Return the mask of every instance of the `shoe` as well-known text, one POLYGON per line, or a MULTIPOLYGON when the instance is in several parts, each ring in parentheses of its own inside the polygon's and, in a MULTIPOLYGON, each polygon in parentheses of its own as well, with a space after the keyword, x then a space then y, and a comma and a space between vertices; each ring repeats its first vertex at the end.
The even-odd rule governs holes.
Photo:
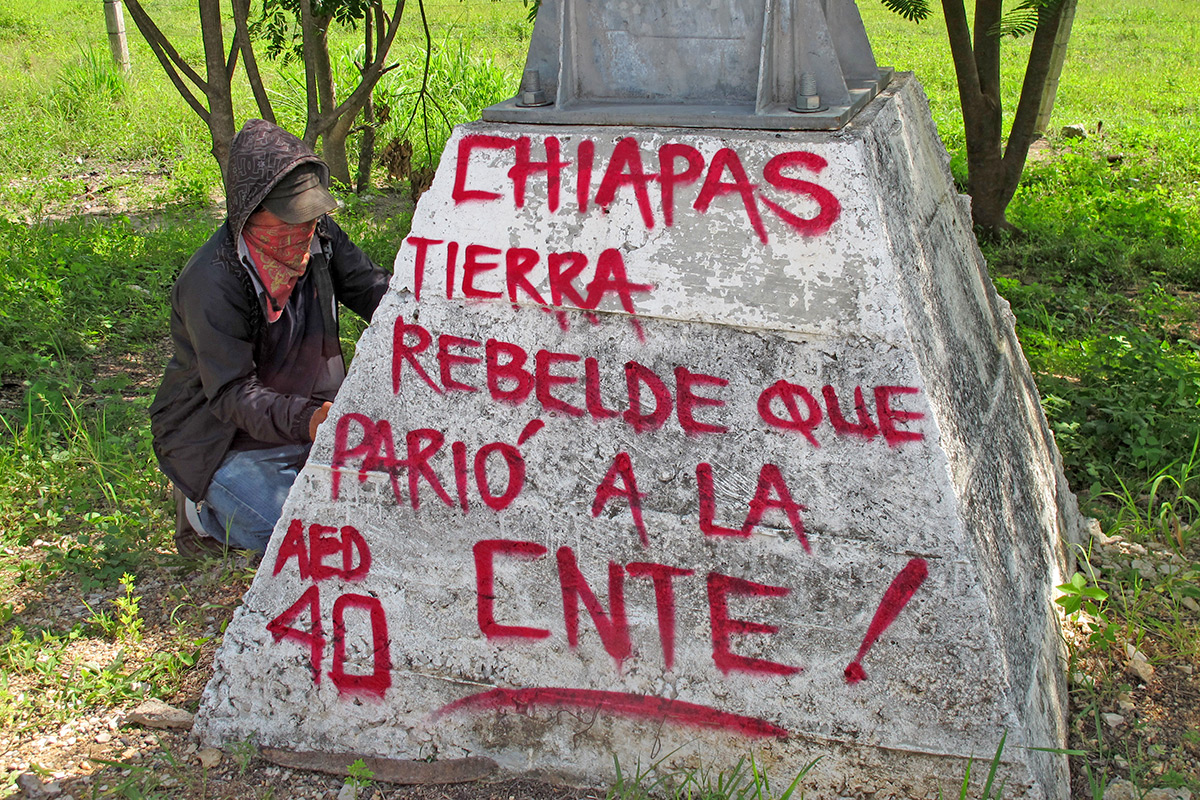
POLYGON ((223 543, 198 531, 189 520, 187 510, 188 500, 178 488, 173 488, 173 494, 176 510, 176 524, 174 538, 176 548, 179 555, 186 558, 198 559, 202 557, 223 556, 226 549, 223 543))

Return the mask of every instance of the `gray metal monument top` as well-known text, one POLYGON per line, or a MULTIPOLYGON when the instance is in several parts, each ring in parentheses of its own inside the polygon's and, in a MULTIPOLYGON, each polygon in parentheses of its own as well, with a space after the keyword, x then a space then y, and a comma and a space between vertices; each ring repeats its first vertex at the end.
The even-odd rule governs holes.
POLYGON ((542 0, 532 37, 520 91, 516 97, 483 110, 483 120, 502 122, 808 130, 839 129, 887 84, 892 70, 877 66, 854 0, 542 0))

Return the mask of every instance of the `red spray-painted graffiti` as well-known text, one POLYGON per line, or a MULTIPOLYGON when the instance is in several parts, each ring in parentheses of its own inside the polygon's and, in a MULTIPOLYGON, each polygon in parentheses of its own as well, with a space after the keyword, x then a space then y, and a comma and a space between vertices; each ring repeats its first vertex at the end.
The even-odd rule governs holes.
POLYGON ((591 709, 612 715, 656 720, 694 727, 729 730, 747 737, 763 738, 788 736, 787 730, 765 720, 721 711, 707 706, 654 696, 581 689, 545 688, 513 689, 498 688, 466 696, 439 709, 435 716, 443 716, 462 710, 492 710, 505 709, 524 710, 533 707, 591 709))
MULTIPOLYGON (((607 364, 600 355, 523 347, 515 342, 428 330, 413 315, 397 318, 391 332, 391 390, 397 396, 450 403, 470 397, 488 412, 531 411, 516 442, 455 440, 446 425, 394 430, 391 420, 346 412, 335 422, 330 489, 332 502, 358 502, 354 481, 385 480, 399 510, 444 507, 466 514, 523 514, 529 466, 546 419, 586 422, 618 432, 624 442, 590 478, 589 516, 617 520, 644 551, 658 544, 648 509, 659 509, 656 480, 639 481, 639 442, 682 433, 693 443, 753 435, 803 450, 851 439, 886 451, 924 440, 918 388, 904 385, 803 385, 772 374, 753 386, 690 364, 663 363, 648 357, 607 364)), ((665 672, 675 671, 678 650, 692 669, 697 652, 718 681, 738 674, 764 681, 783 681, 807 669, 792 637, 798 595, 791 588, 710 569, 644 560, 582 560, 575 547, 511 538, 479 538, 472 546, 478 635, 494 645, 549 653, 601 647, 618 679, 634 664, 656 659, 652 632, 649 653, 640 651, 647 633, 629 623, 642 618, 629 603, 654 604, 654 626, 665 672), (520 585, 557 587, 563 617, 521 603, 520 585), (707 630, 679 623, 679 593, 707 619, 707 630)), ((524 209, 535 194, 549 213, 602 213, 628 199, 645 229, 672 228, 683 214, 729 207, 764 246, 773 233, 811 237, 827 234, 842 214, 839 199, 819 182, 827 161, 808 151, 789 151, 753 162, 727 146, 707 153, 685 142, 668 142, 650 151, 628 136, 599 158, 597 140, 579 137, 570 153, 556 137, 468 135, 460 139, 451 197, 455 206, 495 203, 524 209), (479 175, 506 166, 507 185, 487 189, 479 175)), ((306 585, 297 600, 266 625, 277 644, 304 652, 315 685, 326 675, 342 696, 382 699, 392 685, 393 653, 384 603, 373 592, 344 590, 369 579, 372 552, 358 529, 295 520, 280 542, 271 575, 294 572, 306 585), (326 617, 320 603, 339 587, 326 617)), ((407 238, 416 301, 493 301, 540 306, 569 331, 567 307, 599 326, 599 309, 622 309, 628 316, 655 286, 631 279, 620 246, 586 252, 506 246, 494 242, 414 235, 407 238)), ((714 454, 696 460, 692 521, 708 547, 742 547, 767 525, 812 552, 794 462, 755 463, 744 477, 714 454)), ((768 720, 652 695, 567 687, 490 688, 446 704, 435 715, 492 710, 579 709, 760 737, 787 737, 789 731, 768 720)), ((850 686, 866 678, 862 660, 928 577, 926 561, 914 557, 888 586, 844 682, 850 686)))
MULTIPOLYGON (((469 488, 472 477, 478 499, 495 512, 510 506, 524 488, 526 464, 517 446, 503 442, 485 443, 470 459, 466 443, 453 441, 450 448, 457 503, 450 495, 431 461, 442 451, 447 437, 438 430, 427 428, 406 431, 403 436, 406 458, 396 457, 396 442, 388 420, 375 421, 361 414, 346 414, 339 418, 335 432, 335 449, 332 465, 331 499, 336 501, 340 494, 342 470, 357 459, 359 481, 364 482, 371 471, 387 473, 396 503, 404 503, 404 492, 399 483, 398 473, 406 472, 408 496, 414 511, 420 508, 423 482, 442 504, 452 507, 456 505, 466 514, 470 509, 469 488), (495 462, 503 465, 506 476, 503 490, 498 493, 488 476, 488 464, 495 462), (361 438, 355 446, 348 445, 352 427, 361 431, 361 438)), ((532 434, 533 422, 521 437, 527 440, 532 434)))
POLYGON ((759 203, 795 234, 809 238, 826 233, 841 215, 841 204, 831 191, 813 181, 795 177, 796 172, 816 178, 828 167, 825 158, 808 151, 790 151, 773 156, 761 168, 761 179, 773 190, 775 199, 757 183, 752 182, 740 156, 731 148, 719 148, 709 160, 698 148, 676 141, 662 145, 656 152, 646 153, 633 136, 618 140, 606 164, 597 171, 595 141, 583 138, 577 143, 574 162, 562 160, 559 139, 547 136, 541 143, 546 160, 533 162, 531 137, 509 137, 490 135, 467 135, 459 140, 452 198, 455 204, 504 201, 503 193, 477 187, 471 177, 472 154, 478 151, 512 152, 512 165, 506 174, 511 184, 511 202, 514 208, 525 208, 529 178, 544 174, 547 211, 559 212, 563 182, 574 172, 576 212, 585 215, 592 204, 606 210, 621 192, 631 193, 645 227, 652 230, 657 223, 651 198, 652 184, 657 184, 662 224, 671 228, 682 189, 698 185, 690 208, 701 215, 707 213, 716 199, 730 194, 739 200, 748 224, 763 245, 769 240, 759 203), (816 208, 815 216, 800 216, 780 201, 800 197, 816 208), (601 174, 599 185, 592 195, 592 174, 601 174))
MULTIPOLYGON (((497 441, 478 448, 473 459, 473 473, 468 471, 468 447, 459 440, 451 444, 451 465, 458 502, 450 495, 433 459, 442 452, 446 437, 435 429, 416 429, 402 434, 408 457, 396 457, 397 441, 388 420, 373 420, 361 414, 345 414, 337 422, 332 466, 331 501, 340 499, 342 472, 352 469, 361 484, 373 473, 386 473, 396 504, 406 503, 399 475, 407 474, 408 502, 415 511, 421 507, 423 483, 447 507, 457 507, 465 514, 470 512, 469 483, 473 474, 477 497, 495 513, 509 507, 520 496, 525 484, 526 461, 518 447, 497 441), (489 460, 502 465, 505 476, 503 492, 496 494, 487 474, 489 460), (350 445, 351 428, 361 431, 357 444, 350 445)), ((805 551, 810 549, 800 513, 807 508, 795 500, 778 465, 764 464, 740 528, 718 525, 712 466, 704 462, 696 467, 697 483, 698 529, 706 536, 748 538, 770 511, 780 512, 805 551)), ((632 460, 627 452, 620 452, 596 487, 590 515, 597 518, 613 503, 626 503, 643 548, 651 545, 642 514, 643 493, 639 490, 632 460)), ((540 426, 536 420, 528 425, 520 440, 526 442, 540 426)), ((291 553, 297 546, 288 535, 280 549, 291 553)), ((348 547, 335 541, 328 548, 348 547)), ((326 554, 340 551, 330 548, 326 554)))
MULTIPOLYGON (((399 394, 406 372, 413 373, 422 385, 438 395, 458 391, 477 392, 485 385, 493 402, 519 407, 533 397, 542 411, 598 421, 617 420, 640 434, 661 430, 673 417, 681 430, 690 436, 719 435, 729 431, 716 415, 731 402, 744 402, 748 398, 719 396, 730 384, 726 378, 676 366, 668 379, 635 360, 606 371, 623 373, 626 406, 623 411, 606 404, 602 365, 596 358, 542 350, 535 352, 531 371, 529 353, 518 345, 492 338, 484 342, 446 334, 439 335, 435 353, 429 352, 435 338, 426 328, 398 317, 393 328, 392 391, 399 394), (483 347, 483 357, 463 353, 483 347)), ((754 402, 758 416, 770 429, 797 434, 817 448, 821 444, 816 433, 827 419, 835 436, 873 439, 879 435, 891 447, 925 438, 923 432, 904 427, 925 418, 923 413, 896 407, 899 398, 920 393, 916 387, 884 385, 871 388, 876 413, 873 419, 861 386, 854 387, 854 407, 857 423, 847 422, 837 390, 828 384, 819 389, 820 400, 805 387, 780 379, 761 391, 754 402)))
POLYGON ((878 638, 893 622, 929 574, 925 559, 915 558, 910 560, 889 586, 874 616, 854 661, 845 668, 844 674, 847 684, 855 684, 867 677, 861 663, 866 654, 878 638))
MULTIPOLYGON (((291 641, 309 649, 309 664, 315 685, 320 683, 326 642, 320 604, 320 582, 336 577, 346 581, 357 581, 365 578, 371 564, 370 551, 363 536, 352 526, 333 527, 313 523, 306 528, 300 519, 290 521, 287 534, 277 554, 271 575, 277 575, 294 559, 301 579, 313 581, 297 601, 266 625, 276 642, 291 641), (326 556, 342 555, 342 567, 325 564, 326 556), (294 625, 304 613, 309 617, 309 629, 305 631, 294 625)), ((378 597, 354 593, 344 593, 335 598, 332 610, 333 652, 329 677, 341 695, 381 699, 392 684, 391 646, 385 611, 378 597), (370 632, 373 669, 367 675, 346 672, 347 610, 365 611, 370 632)))
MULTIPOLYGON (((579 605, 583 605, 618 672, 631 651, 629 627, 625 602, 625 576, 651 579, 654 590, 658 627, 665 669, 673 668, 676 634, 675 580, 693 575, 692 569, 654 563, 632 562, 623 566, 614 562, 608 563, 608 585, 609 611, 605 610, 578 565, 574 549, 565 545, 556 551, 558 581, 562 591, 563 614, 568 647, 578 647, 579 605)), ((787 675, 799 672, 801 668, 736 654, 732 648, 732 636, 752 634, 768 636, 778 633, 778 626, 731 617, 729 605, 731 597, 785 597, 791 591, 785 587, 770 586, 712 572, 706 578, 714 666, 723 673, 736 672, 772 675, 787 675)), ((547 548, 534 542, 494 539, 474 544, 479 630, 490 639, 505 638, 545 639, 551 636, 549 630, 518 625, 498 624, 495 619, 495 562, 497 557, 504 556, 535 562, 547 555, 547 548)))
MULTIPOLYGON (((676 364, 667 376, 634 360, 610 370, 596 358, 542 349, 532 353, 511 342, 432 333, 421 325, 398 318, 393 329, 392 390, 399 394, 407 373, 415 388, 441 396, 488 391, 484 397, 509 408, 533 403, 540 413, 626 426, 638 437, 664 430, 671 423, 690 438, 729 435, 728 411, 747 397, 723 377, 676 364), (622 372, 623 406, 609 396, 604 376, 622 372)), ((528 464, 522 451, 546 424, 541 418, 528 422, 515 443, 495 441, 475 447, 431 427, 396 432, 389 421, 349 412, 335 422, 330 499, 338 501, 346 471, 363 483, 372 473, 385 475, 397 503, 418 510, 426 499, 467 513, 480 504, 499 514, 521 498, 528 464)), ((618 675, 633 651, 626 605, 627 580, 646 579, 652 588, 664 670, 674 669, 677 635, 675 595, 680 582, 696 578, 692 568, 645 561, 607 562, 606 592, 596 592, 571 546, 558 547, 552 560, 546 546, 532 541, 484 539, 474 545, 478 629, 488 641, 554 639, 551 628, 520 623, 520 609, 505 605, 507 619, 498 619, 495 577, 497 560, 528 562, 533 575, 545 559, 554 564, 562 599, 562 627, 568 648, 578 648, 583 619, 589 620, 618 675)), ((833 437, 883 441, 890 449, 924 439, 924 433, 914 427, 925 415, 901 406, 901 399, 920 393, 910 386, 853 387, 853 421, 848 421, 841 394, 830 384, 816 389, 778 379, 753 395, 753 413, 767 430, 819 448, 833 437)), ((282 540, 273 574, 294 562, 301 579, 314 582, 298 601, 268 625, 275 639, 307 647, 314 680, 319 682, 326 645, 318 584, 329 579, 361 581, 370 568, 370 552, 353 527, 305 526, 297 519, 282 540), (302 616, 310 618, 307 631, 296 626, 302 616)), ((781 633, 778 624, 739 617, 730 607, 739 600, 788 598, 791 589, 709 570, 704 576, 713 666, 720 674, 745 673, 780 679, 803 671, 803 665, 743 654, 738 644, 753 636, 766 646, 781 633)), ((785 524, 806 552, 810 547, 802 516, 807 508, 794 494, 780 465, 765 463, 741 513, 718 507, 715 483, 722 478, 710 462, 696 464, 695 529, 705 537, 746 539, 768 518, 785 524)), ((387 621, 378 599, 366 595, 344 593, 334 602, 331 678, 342 693, 381 697, 390 684, 387 621), (365 614, 374 660, 373 672, 352 676, 345 671, 347 613, 365 614)), ((594 707, 635 717, 665 713, 683 724, 721 727, 751 735, 783 735, 773 724, 687 703, 667 709, 662 698, 578 689, 545 689, 487 691, 447 706, 444 710, 498 708, 515 703, 594 707)), ((651 547, 634 457, 621 450, 595 485, 590 516, 627 513, 642 547, 651 547)), ((888 589, 854 662, 844 671, 847 684, 863 680, 862 658, 926 578, 925 561, 914 558, 888 589)))
POLYGON ((615 296, 623 309, 630 314, 634 314, 634 296, 652 292, 653 285, 633 282, 629 279, 621 251, 615 248, 605 249, 594 258, 575 251, 543 253, 527 248, 500 249, 481 244, 439 240, 410 236, 405 242, 415 248, 413 269, 414 295, 417 300, 421 299, 430 260, 436 256, 444 271, 443 278, 446 299, 498 300, 506 297, 511 304, 526 301, 542 306, 571 307, 586 310, 596 310, 609 295, 615 296), (548 284, 549 296, 543 296, 534 283, 542 278, 548 284), (575 282, 590 276, 582 287, 575 282))
MULTIPOLYGON (((618 672, 632 651, 625 599, 625 577, 650 579, 653 588, 665 670, 673 669, 676 635, 675 581, 695 575, 692 569, 648 562, 608 563, 607 612, 580 568, 573 549, 564 545, 555 553, 568 647, 578 647, 581 604, 618 672)), ((330 578, 361 579, 370 567, 370 554, 360 533, 351 526, 342 526, 340 539, 331 535, 339 529, 296 519, 289 524, 287 546, 278 551, 272 573, 276 576, 294 561, 300 577, 314 581, 298 600, 266 625, 276 642, 290 641, 308 649, 313 682, 319 686, 327 643, 322 620, 319 583, 330 578), (342 554, 342 568, 324 564, 326 555, 342 554), (295 624, 307 614, 307 631, 295 624)), ((766 720, 728 713, 711 707, 653 696, 583 689, 549 688, 494 689, 467 696, 440 708, 438 716, 458 711, 532 707, 589 708, 612 715, 663 720, 682 725, 723 729, 754 737, 789 735, 786 730, 766 720)), ((386 614, 378 597, 346 592, 335 599, 333 607, 332 665, 328 674, 341 695, 381 699, 391 685, 392 656, 386 614), (373 671, 359 675, 346 672, 347 610, 366 612, 373 671)), ((780 630, 776 625, 730 616, 730 598, 784 598, 791 590, 710 571, 705 578, 708 598, 713 665, 723 674, 734 672, 783 677, 799 673, 804 667, 739 654, 733 650, 733 636, 776 636, 780 630)), ((496 620, 495 566, 497 557, 536 562, 549 554, 546 546, 530 541, 493 539, 477 542, 473 549, 476 572, 477 621, 480 632, 489 640, 521 639, 542 641, 553 636, 549 629, 501 623, 496 620)), ((899 614, 928 575, 926 561, 915 557, 903 568, 886 591, 855 660, 845 669, 845 682, 852 685, 867 677, 860 663, 872 645, 899 614)))

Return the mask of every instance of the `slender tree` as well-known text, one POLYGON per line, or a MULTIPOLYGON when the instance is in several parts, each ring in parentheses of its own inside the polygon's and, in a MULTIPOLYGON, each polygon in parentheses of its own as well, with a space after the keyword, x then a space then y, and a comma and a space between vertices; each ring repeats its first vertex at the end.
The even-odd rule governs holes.
POLYGON ((248 42, 235 35, 231 48, 226 55, 219 0, 199 0, 198 6, 206 72, 204 77, 184 59, 143 8, 139 0, 126 0, 131 17, 180 95, 207 125, 211 134, 212 152, 224 174, 228 158, 229 146, 235 132, 231 84, 239 54, 243 48, 252 55, 248 42))
MULTIPOLYGON (((406 0, 396 0, 390 16, 384 9, 385 0, 264 0, 259 24, 284 12, 299 20, 298 38, 305 71, 307 116, 301 139, 314 148, 320 138, 323 155, 335 179, 348 184, 352 181, 345 143, 360 112, 368 107, 373 89, 383 75, 392 68, 385 63, 397 31, 406 0), (364 61, 358 65, 361 80, 347 96, 339 100, 335 94, 328 40, 329 25, 335 21, 350 25, 362 20, 367 44, 364 61)), ((205 57, 204 77, 185 60, 137 0, 126 0, 133 20, 181 96, 209 127, 213 154, 225 173, 230 143, 236 129, 232 105, 232 83, 239 55, 261 116, 271 122, 277 121, 257 65, 252 43, 251 0, 231 0, 234 34, 230 49, 225 52, 221 0, 199 0, 200 25, 205 57)))
MULTIPOLYGON (((964 120, 968 170, 968 190, 975 224, 989 235, 1013 227, 1004 214, 1018 187, 1030 146, 1037 135, 1038 112, 1047 91, 1053 91, 1050 82, 1052 58, 1067 4, 1064 0, 1022 0, 1008 15, 1003 13, 1002 0, 976 0, 973 25, 962 0, 941 0, 964 120), (1005 38, 1033 34, 1022 86, 1007 141, 1004 137, 1000 80, 1001 46, 1005 38)), ((886 7, 918 23, 930 15, 929 0, 882 0, 886 7)))

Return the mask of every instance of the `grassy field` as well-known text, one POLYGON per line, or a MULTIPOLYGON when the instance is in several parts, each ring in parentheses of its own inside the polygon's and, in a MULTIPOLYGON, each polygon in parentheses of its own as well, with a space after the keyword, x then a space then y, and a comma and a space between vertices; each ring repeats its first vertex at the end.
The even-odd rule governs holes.
MULTIPOLYGON (((210 563, 190 572, 168 552, 172 518, 167 485, 154 466, 145 414, 166 356, 167 291, 179 268, 218 220, 219 174, 209 154, 205 128, 172 90, 131 25, 132 76, 124 79, 109 66, 101 3, 81 0, 0 1, 0 311, 0 762, 7 774, 1 797, 25 769, 81 781, 76 796, 202 796, 169 741, 151 755, 97 742, 110 718, 146 695, 181 702, 196 696, 216 641, 253 570, 237 563, 210 563)), ((1073 769, 1078 797, 1098 797, 1115 779, 1129 779, 1140 789, 1181 786, 1200 793, 1200 636, 1200 451, 1200 116, 1194 87, 1200 86, 1200 5, 1190 0, 1130 0, 1120 4, 1081 4, 1051 128, 1009 212, 1023 233, 985 247, 997 287, 1010 302, 1073 486, 1104 532, 1080 556, 1078 577, 1061 590, 1071 655, 1073 769), (1065 140, 1057 132, 1068 122, 1086 125, 1088 139, 1065 140)), ((452 123, 474 119, 480 107, 512 94, 528 37, 525 6, 515 0, 446 0, 426 3, 434 46, 433 94, 452 123)), ((860 3, 879 62, 918 73, 961 180, 962 121, 941 18, 908 24, 872 0, 860 3)), ((448 130, 440 113, 430 114, 429 146, 413 101, 425 39, 414 4, 395 52, 401 64, 378 90, 393 115, 378 139, 412 138, 419 158, 438 154, 448 130)), ((349 197, 340 221, 377 261, 389 264, 409 222, 408 190, 378 177, 379 189, 364 198, 349 197)), ((194 62, 201 54, 192 2, 161 0, 146 5, 194 62)), ((272 96, 285 122, 301 102, 295 64, 266 65, 272 96)), ((1006 41, 1005 91, 1018 92, 1023 41, 1006 41)), ((357 37, 342 31, 331 48, 345 76, 357 37)), ((248 90, 235 99, 242 119, 253 109, 248 90)))

